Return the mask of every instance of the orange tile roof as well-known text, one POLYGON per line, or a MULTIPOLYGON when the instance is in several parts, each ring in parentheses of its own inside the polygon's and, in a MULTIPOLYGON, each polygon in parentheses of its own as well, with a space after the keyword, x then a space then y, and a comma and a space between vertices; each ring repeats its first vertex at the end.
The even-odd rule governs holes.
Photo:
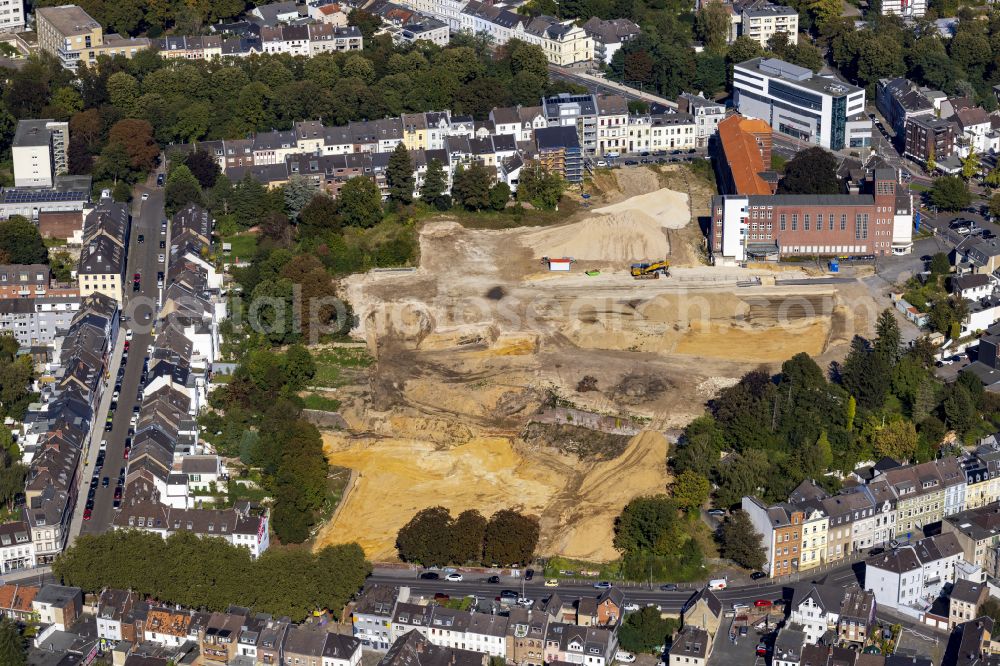
POLYGON ((35 586, 30 586, 18 585, 16 591, 11 608, 11 610, 21 612, 32 612, 32 603, 39 591, 39 587, 35 586))
POLYGON ((157 633, 166 634, 183 637, 188 635, 188 626, 192 620, 188 613, 174 612, 167 610, 151 610, 148 615, 145 626, 147 630, 153 631, 157 633))
POLYGON ((749 195, 767 195, 772 193, 769 184, 758 174, 770 169, 770 165, 764 165, 762 156, 755 138, 755 134, 766 134, 771 132, 770 126, 763 120, 745 118, 737 114, 724 119, 718 126, 719 135, 737 194, 749 195))

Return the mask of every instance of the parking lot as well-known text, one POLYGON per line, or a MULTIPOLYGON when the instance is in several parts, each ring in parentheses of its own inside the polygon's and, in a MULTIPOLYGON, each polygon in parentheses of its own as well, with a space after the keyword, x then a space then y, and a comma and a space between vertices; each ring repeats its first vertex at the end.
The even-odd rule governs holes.
POLYGON ((748 627, 740 627, 735 617, 724 617, 723 622, 713 644, 712 661, 722 664, 742 664, 760 666, 766 665, 766 656, 758 653, 758 645, 762 644, 770 648, 773 644, 776 628, 775 622, 771 622, 769 631, 761 631, 752 626, 748 627))
POLYGON ((642 164, 663 164, 688 162, 699 159, 706 159, 704 150, 692 149, 688 150, 658 151, 616 155, 610 154, 599 157, 589 157, 584 160, 588 169, 599 168, 616 168, 626 166, 636 166, 642 164))

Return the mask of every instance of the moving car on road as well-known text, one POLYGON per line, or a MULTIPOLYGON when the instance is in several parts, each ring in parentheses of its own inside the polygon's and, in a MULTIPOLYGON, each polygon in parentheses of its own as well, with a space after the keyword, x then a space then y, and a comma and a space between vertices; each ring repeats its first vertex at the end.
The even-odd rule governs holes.
POLYGON ((601 581, 594 583, 593 587, 597 589, 608 589, 612 588, 612 583, 608 581, 601 581))
POLYGON ((458 573, 452 573, 447 575, 446 579, 450 582, 463 582, 463 576, 458 573))
POLYGON ((559 583, 558 579, 553 578, 551 579, 547 579, 544 584, 545 587, 558 587, 559 583))
POLYGON ((420 575, 420 579, 427 580, 437 580, 441 577, 437 573, 431 572, 425 572, 420 575))

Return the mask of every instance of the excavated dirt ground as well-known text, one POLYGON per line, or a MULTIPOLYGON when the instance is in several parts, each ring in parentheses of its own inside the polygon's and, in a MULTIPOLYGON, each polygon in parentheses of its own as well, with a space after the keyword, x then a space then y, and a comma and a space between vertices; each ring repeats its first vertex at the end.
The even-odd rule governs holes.
MULTIPOLYGON (((595 209, 581 212, 555 228, 473 232, 448 219, 427 223, 420 232, 421 266, 413 273, 373 273, 349 277, 342 288, 359 320, 354 334, 367 342, 376 360, 367 386, 340 397, 348 429, 324 435, 330 463, 355 469, 359 474, 334 522, 323 527, 317 545, 358 540, 373 559, 393 558, 395 534, 418 509, 441 504, 455 511, 475 507, 487 515, 510 506, 538 515, 543 523, 541 552, 602 561, 616 557, 611 545, 614 518, 631 498, 668 488, 666 432, 679 428, 703 410, 705 401, 750 369, 763 366, 775 371, 783 360, 802 350, 816 357, 821 366, 843 356, 854 334, 870 335, 877 307, 862 284, 774 286, 775 273, 762 269, 729 269, 703 266, 698 218, 707 215, 710 188, 683 169, 654 170, 639 168, 598 175, 595 209), (646 429, 613 457, 575 454, 540 437, 521 438, 533 416, 545 404, 643 419, 646 429), (628 276, 628 264, 635 259, 664 259, 672 262, 672 278, 637 281, 628 276), (571 273, 550 273, 539 263, 541 256, 561 256, 568 247, 577 252, 571 273), (597 378, 597 390, 578 394, 575 387, 586 374, 597 378), (760 276, 760 286, 738 286, 760 276), (583 274, 591 268, 601 269, 597 277, 583 274)), ((786 270, 778 278, 806 277, 786 270)))

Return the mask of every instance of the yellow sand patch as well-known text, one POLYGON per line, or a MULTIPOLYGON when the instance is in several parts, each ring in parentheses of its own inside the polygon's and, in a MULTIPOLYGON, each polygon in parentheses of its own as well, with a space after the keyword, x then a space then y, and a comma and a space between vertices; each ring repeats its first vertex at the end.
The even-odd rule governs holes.
POLYGON ((694 321, 690 330, 683 336, 674 349, 675 353, 718 358, 742 359, 748 361, 775 362, 787 359, 801 351, 814 356, 822 353, 830 327, 829 319, 765 329, 710 323, 703 325, 694 321))

